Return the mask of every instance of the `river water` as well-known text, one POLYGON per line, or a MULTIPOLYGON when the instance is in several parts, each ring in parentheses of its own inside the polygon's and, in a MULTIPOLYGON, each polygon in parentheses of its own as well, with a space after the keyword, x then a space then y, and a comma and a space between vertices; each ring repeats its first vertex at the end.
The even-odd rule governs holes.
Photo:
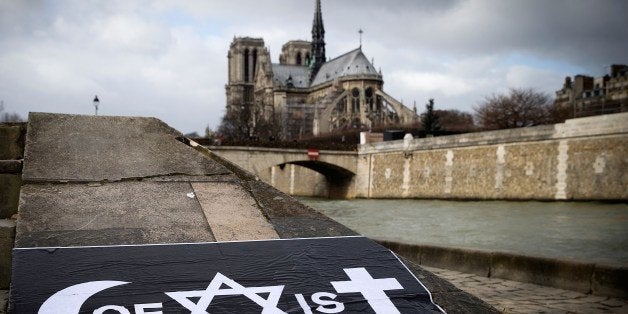
POLYGON ((615 204, 592 202, 531 202, 412 200, 405 199, 385 200, 364 199, 350 200, 334 200, 315 198, 298 198, 303 202, 339 222, 368 237, 397 240, 402 242, 487 250, 574 260, 628 265, 628 203, 615 204))

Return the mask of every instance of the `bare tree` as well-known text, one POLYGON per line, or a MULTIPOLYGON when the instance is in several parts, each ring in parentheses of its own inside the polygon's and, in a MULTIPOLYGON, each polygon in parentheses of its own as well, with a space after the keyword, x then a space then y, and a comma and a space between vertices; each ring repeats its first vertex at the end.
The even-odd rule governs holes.
POLYGON ((275 123, 275 116, 269 118, 268 120, 264 115, 262 110, 263 106, 249 105, 243 105, 238 107, 227 108, 227 111, 223 117, 220 125, 218 131, 223 137, 238 140, 246 140, 252 138, 256 138, 269 136, 272 134, 277 133, 275 129, 275 125, 281 125, 275 123))
POLYGON ((273 114, 258 121, 255 130, 255 134, 261 138, 271 140, 277 140, 282 139, 282 130, 283 132, 282 123, 282 117, 280 112, 274 112, 273 114))
POLYGON ((525 127, 546 124, 553 122, 551 110, 552 106, 548 95, 531 89, 510 89, 509 94, 498 94, 487 97, 483 103, 474 108, 476 121, 480 128, 489 130, 494 129, 503 129, 525 127))
POLYGON ((473 115, 467 112, 456 110, 434 110, 435 115, 438 115, 439 119, 442 130, 446 131, 455 132, 467 132, 474 131, 476 127, 473 120, 473 115))
POLYGON ((246 106, 242 106, 239 108, 228 108, 225 114, 222 119, 221 123, 218 129, 219 133, 226 138, 237 140, 244 140, 248 139, 251 133, 250 116, 250 109, 246 106))
POLYGON ((20 122, 24 121, 20 115, 16 113, 12 112, 13 113, 7 112, 3 112, 4 110, 4 102, 0 100, 0 122, 20 122))

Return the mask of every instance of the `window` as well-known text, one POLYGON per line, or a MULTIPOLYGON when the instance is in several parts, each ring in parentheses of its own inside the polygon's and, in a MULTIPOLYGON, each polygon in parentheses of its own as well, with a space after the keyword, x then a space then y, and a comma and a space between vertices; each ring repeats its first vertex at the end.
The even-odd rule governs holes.
POLYGON ((359 97, 359 89, 357 88, 353 88, 352 91, 352 96, 355 98, 359 97))
POLYGON ((368 87, 365 91, 365 96, 366 108, 365 108, 367 112, 373 112, 375 109, 373 105, 374 105, 373 98, 373 91, 372 87, 368 87))
POLYGON ((244 81, 247 82, 249 81, 249 50, 247 49, 245 49, 243 57, 244 59, 244 81))
POLYGON ((256 72, 257 54, 257 50, 255 49, 253 50, 252 59, 252 72, 251 76, 252 80, 255 78, 256 72))
POLYGON ((352 96, 352 101, 351 99, 352 107, 352 112, 355 113, 359 112, 360 110, 360 99, 359 101, 360 90, 357 88, 353 88, 351 92, 352 96))

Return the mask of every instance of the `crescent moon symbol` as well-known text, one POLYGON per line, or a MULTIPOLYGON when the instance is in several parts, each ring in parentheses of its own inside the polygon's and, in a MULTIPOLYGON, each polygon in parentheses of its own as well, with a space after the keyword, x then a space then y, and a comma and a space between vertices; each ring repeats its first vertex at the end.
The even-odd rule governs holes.
POLYGON ((59 313, 78 314, 82 305, 84 304, 86 300, 95 294, 106 289, 121 285, 127 284, 130 282, 114 281, 92 281, 71 286, 60 291, 59 291, 50 297, 43 303, 38 312, 40 314, 52 314, 59 313))

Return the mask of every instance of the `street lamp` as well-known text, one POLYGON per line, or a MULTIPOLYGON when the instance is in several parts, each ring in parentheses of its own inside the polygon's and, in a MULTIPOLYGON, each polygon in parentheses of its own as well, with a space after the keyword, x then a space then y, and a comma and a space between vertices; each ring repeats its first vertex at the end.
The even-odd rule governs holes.
POLYGON ((99 100, 96 94, 93 101, 93 104, 95 108, 95 115, 99 114, 98 113, 99 100))

